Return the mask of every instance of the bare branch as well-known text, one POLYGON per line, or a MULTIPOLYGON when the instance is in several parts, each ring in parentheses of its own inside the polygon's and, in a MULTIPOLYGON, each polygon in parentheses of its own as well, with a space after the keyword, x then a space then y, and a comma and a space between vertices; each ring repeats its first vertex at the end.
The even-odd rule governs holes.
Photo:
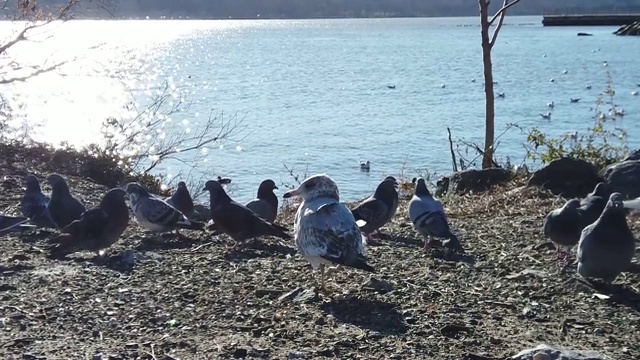
POLYGON ((38 68, 34 71, 27 75, 22 76, 18 77, 14 77, 5 79, 0 79, 0 85, 10 84, 16 82, 23 82, 41 74, 53 71, 71 61, 72 60, 67 60, 60 62, 50 66, 42 68, 38 68))
POLYGON ((500 18, 504 18, 504 13, 505 13, 507 9, 521 1, 522 0, 514 0, 510 2, 508 1, 510 0, 504 0, 504 2, 502 8, 497 11, 494 15, 489 22, 489 25, 493 24, 496 19, 500 18))

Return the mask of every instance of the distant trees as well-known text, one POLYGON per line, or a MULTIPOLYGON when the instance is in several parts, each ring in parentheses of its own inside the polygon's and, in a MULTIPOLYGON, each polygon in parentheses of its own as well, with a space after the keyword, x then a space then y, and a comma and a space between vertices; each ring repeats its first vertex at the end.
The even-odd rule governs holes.
POLYGON ((489 6, 490 0, 478 0, 479 4, 481 28, 481 40, 483 60, 484 75, 485 103, 485 141, 483 151, 483 155, 482 168, 489 168, 494 167, 494 161, 493 156, 494 152, 495 132, 495 105, 494 82, 493 78, 491 52, 501 29, 503 24, 507 9, 521 1, 519 0, 504 0, 503 6, 489 19, 489 6), (490 35, 490 27, 498 20, 495 30, 490 35))

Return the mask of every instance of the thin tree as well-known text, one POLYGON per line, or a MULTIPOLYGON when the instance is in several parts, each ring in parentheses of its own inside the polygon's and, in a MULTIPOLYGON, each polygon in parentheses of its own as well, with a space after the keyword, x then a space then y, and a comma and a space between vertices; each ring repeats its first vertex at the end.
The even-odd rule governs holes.
POLYGON ((482 46, 484 74, 484 82, 486 103, 485 134, 485 140, 482 165, 483 168, 491 168, 495 164, 493 158, 494 150, 495 126, 494 122, 495 118, 495 108, 494 83, 493 78, 491 52, 495 44, 498 35, 503 24, 507 9, 521 1, 519 0, 504 0, 503 5, 489 20, 488 9, 491 0, 479 0, 482 46), (490 27, 494 24, 497 19, 497 26, 491 35, 490 33, 490 27))

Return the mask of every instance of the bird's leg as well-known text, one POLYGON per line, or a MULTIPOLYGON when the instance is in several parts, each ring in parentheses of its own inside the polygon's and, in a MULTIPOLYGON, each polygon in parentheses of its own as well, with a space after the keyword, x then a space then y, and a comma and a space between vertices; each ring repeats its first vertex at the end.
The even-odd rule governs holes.
POLYGON ((373 234, 366 234, 366 244, 372 246, 376 246, 381 244, 375 240, 374 239, 372 235, 373 234))
POLYGON ((430 235, 424 239, 423 251, 427 251, 430 250, 430 246, 429 243, 430 243, 432 239, 430 235))
POLYGON ((325 291, 325 287, 324 272, 324 264, 320 264, 321 280, 321 290, 324 291, 325 291))

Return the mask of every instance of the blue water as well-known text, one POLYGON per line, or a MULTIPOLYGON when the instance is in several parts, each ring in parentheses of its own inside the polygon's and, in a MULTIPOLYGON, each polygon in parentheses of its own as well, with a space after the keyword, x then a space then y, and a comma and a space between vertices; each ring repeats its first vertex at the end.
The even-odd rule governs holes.
MULTIPOLYGON (((87 43, 77 49, 79 53, 95 51, 90 58, 99 60, 101 66, 66 66, 64 76, 52 73, 46 81, 36 80, 1 88, 21 101, 21 117, 36 119, 43 124, 38 136, 54 142, 65 140, 79 144, 95 141, 101 120, 108 115, 131 116, 121 110, 129 95, 142 106, 166 79, 179 94, 171 99, 190 101, 192 106, 170 116, 180 132, 188 128, 194 133, 210 113, 224 112, 225 119, 234 114, 243 119, 242 129, 224 142, 210 145, 207 152, 186 153, 184 159, 197 161, 199 171, 233 178, 233 196, 239 200, 252 199, 261 180, 271 178, 279 183, 293 183, 283 164, 293 167, 295 174, 326 172, 338 182, 344 201, 365 197, 386 174, 413 176, 430 172, 445 173, 452 170, 446 128, 450 127, 454 137, 480 143, 484 134, 484 100, 479 26, 476 18, 432 18, 428 19, 371 19, 224 21, 86 21, 70 23, 65 44, 78 44, 68 38, 93 34, 105 43, 101 49, 86 51, 87 43), (371 173, 359 172, 359 161, 371 160, 371 173), (82 127, 87 136, 78 136, 61 124, 82 127)), ((592 124, 592 108, 610 73, 617 101, 627 114, 620 123, 629 133, 631 146, 639 146, 637 121, 640 113, 640 97, 630 93, 640 89, 640 43, 637 38, 612 36, 613 27, 541 27, 541 17, 510 17, 502 31, 493 52, 496 92, 505 92, 505 99, 496 99, 496 134, 500 134, 508 122, 528 127, 537 126, 554 136, 585 129, 592 124), (555 102, 551 120, 540 119, 550 101, 555 102), (592 37, 576 37, 580 31, 592 33, 592 37), (569 103, 569 97, 581 97, 579 104, 569 103)), ((509 156, 515 164, 524 158, 524 135, 513 129, 501 137, 497 157, 509 156)), ((190 171, 175 160, 157 170, 174 175, 190 171)))

